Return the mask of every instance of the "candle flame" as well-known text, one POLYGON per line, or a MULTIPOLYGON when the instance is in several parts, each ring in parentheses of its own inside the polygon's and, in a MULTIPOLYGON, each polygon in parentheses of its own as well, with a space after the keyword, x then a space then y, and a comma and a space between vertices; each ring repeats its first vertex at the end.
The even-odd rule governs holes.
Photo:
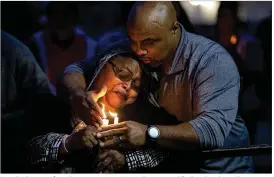
POLYGON ((118 114, 116 113, 112 113, 114 112, 109 111, 109 114, 113 117, 117 117, 118 114))
POLYGON ((107 118, 105 111, 105 106, 102 102, 101 104, 102 106, 103 118, 107 118))

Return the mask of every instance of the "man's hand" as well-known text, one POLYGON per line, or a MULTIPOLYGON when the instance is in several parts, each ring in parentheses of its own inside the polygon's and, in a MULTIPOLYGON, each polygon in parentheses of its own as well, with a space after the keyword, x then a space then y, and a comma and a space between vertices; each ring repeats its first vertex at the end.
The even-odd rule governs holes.
POLYGON ((100 162, 97 167, 96 172, 111 173, 121 168, 125 165, 125 158, 124 154, 121 153, 115 150, 109 150, 100 154, 99 158, 100 162))
POLYGON ((98 143, 98 142, 95 138, 97 132, 98 132, 95 128, 91 126, 88 126, 83 129, 77 132, 72 134, 66 139, 65 144, 66 147, 68 152, 71 152, 79 150, 86 148, 92 150, 98 143))
POLYGON ((107 137, 112 136, 117 136, 110 140, 106 140, 102 142, 100 144, 101 147, 111 147, 117 145, 121 143, 126 143, 130 145, 131 146, 136 146, 134 147, 142 146, 145 144, 146 138, 146 134, 147 126, 133 121, 125 121, 127 122, 122 122, 118 124, 113 124, 111 125, 98 128, 98 130, 101 132, 97 133, 97 138, 104 140, 106 136, 107 137))
POLYGON ((106 94, 107 90, 107 86, 103 86, 103 88, 98 92, 91 91, 87 92, 80 90, 76 91, 75 93, 71 95, 70 99, 70 103, 74 112, 75 112, 77 116, 79 116, 81 120, 82 120, 88 125, 92 125, 96 127, 98 127, 102 125, 102 121, 103 113, 100 107, 97 103, 98 99, 102 97, 106 94))

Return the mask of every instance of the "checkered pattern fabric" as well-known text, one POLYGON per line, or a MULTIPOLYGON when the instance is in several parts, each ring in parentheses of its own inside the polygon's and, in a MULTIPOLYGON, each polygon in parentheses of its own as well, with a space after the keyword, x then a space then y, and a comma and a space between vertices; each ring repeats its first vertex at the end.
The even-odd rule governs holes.
POLYGON ((28 148, 29 152, 27 158, 28 163, 34 166, 39 167, 43 169, 51 167, 53 165, 58 163, 59 164, 63 162, 58 161, 59 148, 62 141, 62 139, 66 136, 63 134, 54 133, 50 133, 46 135, 39 136, 31 140, 28 144, 28 148))
POLYGON ((168 157, 168 153, 162 152, 150 148, 146 149, 141 149, 129 151, 128 150, 125 154, 126 160, 129 171, 135 171, 139 168, 150 168, 155 167, 160 163, 167 157, 168 157))

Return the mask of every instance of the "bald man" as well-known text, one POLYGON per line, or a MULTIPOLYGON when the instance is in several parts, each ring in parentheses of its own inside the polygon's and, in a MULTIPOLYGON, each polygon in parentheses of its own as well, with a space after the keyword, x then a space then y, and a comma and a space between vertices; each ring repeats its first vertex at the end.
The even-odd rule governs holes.
MULTIPOLYGON (((242 119, 237 115, 238 107, 238 97, 240 85, 240 77, 236 66, 228 52, 218 44, 201 36, 195 35, 187 32, 181 24, 177 21, 175 10, 171 2, 156 2, 137 2, 132 9, 129 16, 127 26, 127 30, 131 45, 132 50, 137 54, 139 58, 148 68, 151 79, 150 86, 146 88, 148 101, 156 107, 163 108, 170 114, 175 116, 180 123, 173 126, 149 125, 145 125, 132 121, 128 121, 117 124, 99 128, 98 138, 103 138, 109 136, 119 136, 119 141, 108 140, 100 144, 103 147, 113 146, 121 143, 127 143, 138 148, 146 146, 169 149, 169 151, 192 152, 196 150, 204 150, 220 148, 236 147, 244 147, 249 145, 249 138, 247 129, 242 119)), ((233 157, 202 161, 201 163, 196 163, 201 173, 247 173, 253 171, 253 163, 251 157, 233 157)), ((66 89, 72 96, 76 92, 83 92, 86 85, 84 75, 88 70, 88 64, 83 62, 70 66, 66 71, 63 80, 66 80, 66 89)), ((145 157, 150 158, 150 156, 144 155, 140 157, 140 152, 136 151, 129 159, 133 159, 132 166, 137 167, 145 157)), ((187 160, 179 158, 180 163, 187 164, 187 160)), ((182 165, 181 171, 187 170, 187 166, 182 165)), ((155 116, 151 119, 157 119, 155 116)))

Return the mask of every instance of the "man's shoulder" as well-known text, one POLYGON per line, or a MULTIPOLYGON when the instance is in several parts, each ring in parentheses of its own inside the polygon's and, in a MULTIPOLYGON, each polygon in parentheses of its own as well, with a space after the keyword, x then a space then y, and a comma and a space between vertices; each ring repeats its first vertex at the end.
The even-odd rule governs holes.
POLYGON ((214 54, 219 53, 228 53, 225 49, 224 47, 223 47, 218 43, 212 40, 200 35, 189 33, 188 32, 188 37, 191 44, 191 45, 195 46, 199 48, 201 53, 210 53, 214 54))
POLYGON ((230 56, 230 55, 226 50, 225 48, 224 48, 219 44, 218 43, 207 38, 202 36, 190 33, 188 33, 187 36, 188 41, 187 42, 187 46, 185 50, 187 51, 186 54, 188 54, 189 57, 192 57, 191 60, 196 62, 200 62, 205 61, 205 62, 209 60, 214 56, 222 55, 224 54, 230 56))

